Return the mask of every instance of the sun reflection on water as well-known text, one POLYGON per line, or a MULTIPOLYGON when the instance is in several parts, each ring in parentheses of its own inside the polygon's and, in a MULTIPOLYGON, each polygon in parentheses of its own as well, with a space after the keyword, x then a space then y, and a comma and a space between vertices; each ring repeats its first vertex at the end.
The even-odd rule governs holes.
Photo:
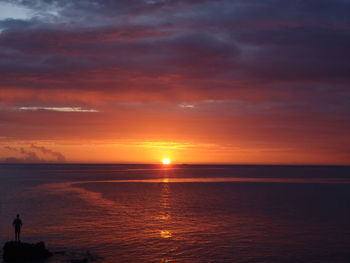
POLYGON ((161 230, 160 233, 161 237, 164 238, 171 238, 172 236, 172 235, 169 231, 165 230, 161 230))
POLYGON ((171 216, 170 213, 170 209, 169 198, 170 198, 169 179, 164 177, 161 192, 160 204, 161 204, 160 214, 159 218, 164 221, 164 229, 160 230, 160 234, 161 238, 163 238, 167 239, 172 237, 172 233, 166 228, 166 224, 170 223, 171 216))

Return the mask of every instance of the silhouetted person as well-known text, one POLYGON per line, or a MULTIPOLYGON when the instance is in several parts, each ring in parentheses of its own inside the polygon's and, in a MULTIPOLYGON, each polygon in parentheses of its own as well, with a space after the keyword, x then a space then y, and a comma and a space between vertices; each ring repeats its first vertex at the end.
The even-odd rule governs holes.
POLYGON ((21 221, 20 217, 18 213, 12 224, 15 230, 15 241, 21 242, 20 241, 20 235, 22 224, 22 219, 21 221))

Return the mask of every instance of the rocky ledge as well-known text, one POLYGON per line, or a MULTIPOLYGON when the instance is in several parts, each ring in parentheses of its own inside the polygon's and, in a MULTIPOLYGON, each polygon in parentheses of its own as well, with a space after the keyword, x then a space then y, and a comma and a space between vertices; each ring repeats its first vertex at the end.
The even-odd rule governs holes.
POLYGON ((40 260, 45 259, 53 255, 52 254, 49 250, 46 249, 45 244, 44 242, 40 242, 36 244, 26 243, 11 241, 10 242, 6 242, 6 243, 3 248, 3 260, 7 262, 15 261, 20 260, 40 260))

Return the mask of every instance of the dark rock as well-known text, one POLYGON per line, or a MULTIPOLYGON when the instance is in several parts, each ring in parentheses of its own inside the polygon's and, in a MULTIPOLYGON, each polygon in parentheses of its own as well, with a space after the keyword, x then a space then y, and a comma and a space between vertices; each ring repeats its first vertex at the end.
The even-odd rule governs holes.
POLYGON ((52 253, 55 254, 60 255, 64 255, 67 253, 64 251, 56 251, 52 253))
POLYGON ((4 261, 29 260, 36 260, 45 259, 53 255, 52 254, 52 253, 46 249, 45 244, 44 242, 40 242, 36 244, 25 243, 12 241, 10 242, 6 242, 6 243, 3 248, 3 257, 4 261))

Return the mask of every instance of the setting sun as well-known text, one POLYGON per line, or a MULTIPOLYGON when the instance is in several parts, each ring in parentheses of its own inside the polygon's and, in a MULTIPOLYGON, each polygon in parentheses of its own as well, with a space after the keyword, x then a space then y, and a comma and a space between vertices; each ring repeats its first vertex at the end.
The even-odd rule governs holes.
POLYGON ((162 163, 164 164, 162 165, 167 165, 171 164, 171 159, 167 158, 163 158, 162 163))

